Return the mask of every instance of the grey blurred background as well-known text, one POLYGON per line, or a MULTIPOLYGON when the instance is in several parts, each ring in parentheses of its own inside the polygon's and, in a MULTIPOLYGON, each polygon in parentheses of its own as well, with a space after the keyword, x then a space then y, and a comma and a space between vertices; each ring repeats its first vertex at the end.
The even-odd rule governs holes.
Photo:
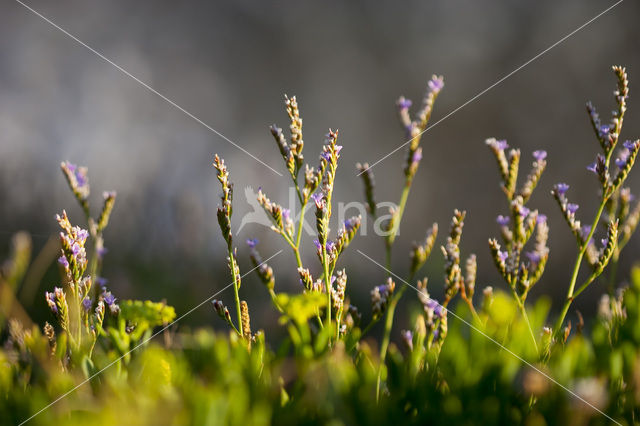
MULTIPOLYGON (((400 94, 419 102, 431 73, 443 74, 446 82, 432 117, 436 121, 615 2, 596 0, 563 1, 319 2, 213 2, 31 1, 29 5, 276 169, 286 172, 267 127, 273 123, 288 127, 282 94, 297 95, 303 113, 306 157, 314 166, 327 128, 339 128, 343 149, 335 201, 362 200, 361 182, 355 175, 355 162, 376 161, 405 140, 393 105, 400 94)), ((286 203, 289 180, 273 173, 20 5, 10 0, 3 2, 0 27, 0 253, 7 253, 11 233, 20 229, 32 232, 36 252, 56 230, 54 214, 66 208, 75 223, 83 220, 58 167, 62 159, 88 166, 96 210, 102 190, 117 189, 118 199, 106 237, 107 253, 104 273, 119 298, 165 299, 181 313, 229 283, 223 244, 214 215, 220 189, 210 162, 216 152, 225 158, 236 186, 235 228, 249 208, 242 193, 245 186, 262 187, 272 199, 286 203)), ((413 188, 393 258, 394 270, 404 276, 411 244, 436 220, 440 225, 442 244, 454 207, 469 211, 462 241, 463 256, 475 251, 479 262, 479 286, 505 287, 493 267, 486 241, 499 233, 494 216, 507 212, 494 160, 483 142, 488 137, 504 138, 523 151, 524 169, 534 149, 548 150, 548 168, 529 205, 549 215, 551 258, 543 279, 532 292, 533 297, 551 294, 556 310, 567 285, 577 248, 548 191, 556 181, 570 183, 569 197, 580 204, 579 218, 591 218, 595 209, 597 181, 585 168, 600 148, 591 132, 583 104, 591 99, 604 117, 612 108, 615 82, 610 65, 626 65, 631 79, 631 95, 622 138, 640 136, 640 71, 639 2, 628 0, 431 130, 423 137, 424 157, 413 188)), ((383 241, 370 233, 356 240, 341 262, 348 267, 350 293, 368 319, 368 290, 383 281, 384 273, 354 250, 359 249, 382 261, 383 241)), ((273 262, 280 289, 298 289, 293 257, 279 237, 253 224, 236 237, 243 271, 250 269, 244 239, 257 235, 263 257, 285 249, 273 262)), ((375 167, 378 201, 398 201, 404 156, 402 150, 375 167)), ((277 319, 268 306, 266 293, 253 275, 244 280, 242 291, 265 328, 277 319)), ((46 310, 41 292, 56 285, 55 268, 50 268, 40 286, 20 296, 36 318, 46 310)), ((442 295, 442 255, 435 250, 426 270, 433 295, 442 295)), ((583 312, 592 313, 603 286, 593 286, 575 306, 583 312)), ((184 321, 193 325, 219 324, 211 308, 203 307, 184 321)), ((622 258, 621 279, 638 256, 640 237, 633 238, 622 258)), ((306 264, 314 271, 318 266, 309 237, 303 250, 306 264)), ((640 195, 640 172, 630 177, 630 186, 640 195)), ((231 293, 221 296, 231 302, 231 293)))

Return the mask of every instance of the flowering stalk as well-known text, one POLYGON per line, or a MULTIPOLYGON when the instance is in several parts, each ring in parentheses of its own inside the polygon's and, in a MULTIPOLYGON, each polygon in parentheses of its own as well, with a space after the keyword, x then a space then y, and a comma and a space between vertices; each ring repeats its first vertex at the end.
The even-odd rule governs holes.
MULTIPOLYGON (((80 167, 69 162, 61 162, 61 169, 73 194, 83 210, 87 223, 88 230, 93 244, 89 267, 89 275, 93 281, 98 281, 100 270, 101 262, 108 249, 104 248, 103 231, 107 226, 115 203, 116 195, 116 191, 107 191, 103 192, 103 205, 100 214, 96 220, 91 215, 89 199, 90 193, 88 170, 86 167, 80 167)), ((97 286, 94 295, 94 300, 98 301, 100 293, 97 286)))
POLYGON ((587 103, 587 109, 593 129, 602 149, 602 154, 598 154, 595 162, 586 168, 596 174, 602 186, 599 206, 591 225, 580 235, 580 222, 575 219, 575 213, 577 205, 569 203, 565 195, 568 185, 564 184, 557 184, 552 192, 573 232, 577 236, 579 251, 573 269, 566 299, 553 331, 553 336, 557 340, 561 334, 564 320, 574 299, 583 291, 601 274, 613 255, 618 244, 618 229, 619 223, 617 219, 609 218, 607 238, 603 240, 603 246, 594 260, 595 268, 584 283, 574 292, 579 272, 584 257, 593 243, 592 239, 601 217, 610 198, 619 191, 622 185, 628 176, 640 148, 640 140, 624 142, 623 147, 615 163, 617 171, 613 178, 610 169, 610 163, 619 139, 622 128, 629 88, 627 74, 624 68, 619 66, 614 66, 613 70, 617 78, 617 88, 614 94, 616 105, 610 124, 606 125, 601 124, 599 116, 591 103, 587 103))
POLYGON ((508 146, 507 141, 490 138, 485 142, 496 158, 502 182, 501 186, 509 203, 510 215, 506 216, 499 215, 496 220, 501 229, 501 234, 505 250, 503 251, 501 246, 495 238, 489 240, 490 249, 497 269, 510 288, 513 297, 529 329, 532 340, 537 351, 539 346, 529 320, 525 305, 526 299, 531 289, 540 279, 544 271, 550 251, 547 246, 548 230, 546 216, 535 210, 531 211, 526 205, 537 185, 546 167, 546 151, 538 150, 533 152, 534 159, 531 170, 519 191, 517 187, 518 174, 521 155, 519 149, 512 149, 505 153, 508 146), (524 247, 535 234, 535 245, 532 251, 524 252, 524 247))
MULTIPOLYGON (((401 123, 405 130, 406 136, 410 141, 407 149, 404 170, 405 179, 398 207, 390 209, 391 217, 386 226, 385 247, 386 267, 389 279, 391 275, 392 246, 399 231, 399 226, 402 219, 414 177, 417 172, 419 164, 422 158, 422 149, 420 145, 422 134, 426 131, 436 98, 444 86, 444 81, 442 76, 433 75, 428 84, 428 89, 425 95, 420 109, 412 121, 409 111, 413 101, 401 96, 396 103, 401 123)), ((380 354, 381 366, 378 373, 377 396, 379 396, 381 369, 385 359, 391 334, 396 307, 406 288, 404 285, 399 291, 392 295, 386 308, 386 315, 385 326, 380 354)), ((364 184, 368 211, 375 219, 376 211, 374 197, 374 175, 367 163, 356 165, 364 184)), ((363 331, 364 335, 382 316, 374 316, 370 324, 363 331)), ((409 282, 413 280, 414 271, 412 271, 409 282)), ((434 241, 437 230, 436 224, 433 239, 434 241)))
MULTIPOLYGON (((361 217, 350 218, 340 227, 335 241, 329 240, 329 223, 331 216, 331 202, 335 178, 341 146, 337 145, 338 132, 330 130, 320 155, 318 168, 314 168, 304 163, 303 150, 302 122, 296 97, 285 97, 285 103, 290 122, 290 142, 286 139, 282 130, 273 124, 270 129, 293 182, 301 208, 297 223, 291 217, 291 212, 268 199, 261 189, 258 194, 258 201, 266 212, 272 223, 271 229, 282 236, 285 241, 293 250, 301 283, 306 291, 321 291, 326 293, 327 305, 324 323, 318 311, 316 315, 320 327, 332 326, 332 315, 336 314, 336 337, 339 338, 342 332, 342 311, 344 307, 344 294, 346 283, 346 271, 339 272, 337 277, 333 275, 338 258, 354 237, 361 223, 361 217), (301 239, 306 208, 311 200, 315 206, 317 238, 314 243, 322 269, 320 278, 314 281, 309 270, 303 266, 300 253, 301 239), (304 184, 300 185, 298 177, 304 166, 304 184)), ((267 286, 274 304, 280 309, 273 286, 273 275, 269 267, 262 267, 257 270, 262 281, 267 286)), ((252 246, 252 260, 255 264, 260 257, 252 246)), ((255 245, 250 239, 248 243, 255 245)))
POLYGON ((237 327, 233 324, 227 308, 222 305, 222 302, 214 300, 214 307, 220 316, 228 322, 241 337, 246 337, 243 328, 243 318, 239 291, 241 283, 241 279, 236 257, 236 250, 234 250, 231 229, 232 202, 233 192, 233 185, 229 180, 229 173, 223 159, 222 160, 216 153, 213 165, 217 172, 217 177, 221 185, 223 192, 221 196, 222 205, 217 210, 217 216, 220 229, 223 236, 227 244, 228 259, 228 265, 233 279, 234 295, 238 325, 237 327))
POLYGON ((90 276, 84 276, 88 263, 85 245, 89 235, 88 231, 76 226, 72 226, 65 211, 62 215, 55 216, 63 232, 60 233, 61 255, 58 260, 64 272, 65 281, 63 287, 56 287, 52 293, 46 292, 45 299, 51 310, 58 320, 60 326, 68 337, 71 346, 70 355, 75 363, 82 354, 87 354, 90 358, 97 339, 97 333, 101 329, 104 318, 104 304, 109 305, 111 313, 115 315, 119 314, 119 308, 114 297, 108 291, 102 294, 93 315, 90 313, 94 303, 89 296, 93 282, 90 276))

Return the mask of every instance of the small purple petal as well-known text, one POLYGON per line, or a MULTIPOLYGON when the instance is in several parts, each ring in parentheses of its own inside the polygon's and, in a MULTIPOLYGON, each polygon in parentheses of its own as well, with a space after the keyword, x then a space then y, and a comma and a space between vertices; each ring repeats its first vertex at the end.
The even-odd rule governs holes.
POLYGON ((288 222, 290 219, 290 209, 283 208, 282 211, 282 216, 285 222, 288 222))
POLYGON ((508 225, 510 221, 510 219, 508 216, 498 215, 496 221, 499 225, 504 226, 508 225))
POLYGON ((579 207, 579 205, 574 203, 571 203, 567 204, 567 211, 572 214, 575 214, 579 207))
POLYGON ((322 247, 320 243, 317 239, 314 239, 313 242, 317 250, 319 251, 323 248, 322 247))
POLYGON ((539 214, 537 217, 537 224, 542 224, 547 222, 547 216, 543 214, 539 214))
POLYGON ((402 97, 398 99, 397 103, 397 107, 402 110, 408 110, 412 105, 412 101, 403 97, 402 97))
POLYGON ((506 140, 497 140, 495 144, 496 148, 500 150, 504 150, 508 148, 509 146, 506 140))
POLYGON ((341 151, 343 147, 344 146, 338 145, 336 145, 335 150, 336 155, 340 155, 339 154, 341 151))
POLYGON ((103 289, 105 288, 108 281, 106 278, 102 277, 97 277, 96 279, 96 283, 103 289))
POLYGON ((592 172, 594 173, 598 173, 597 170, 597 161, 590 164, 586 167, 587 170, 592 172))
POLYGON ((422 153, 420 149, 417 149, 413 154, 412 159, 412 163, 418 163, 422 158, 422 153))
POLYGON ((529 260, 532 264, 536 264, 540 261, 540 257, 539 253, 535 252, 526 252, 525 254, 529 260))
POLYGON ((505 251, 498 251, 498 258, 503 262, 505 262, 506 261, 508 257, 508 253, 505 251))
POLYGON ((632 140, 628 140, 624 142, 623 145, 625 148, 631 151, 635 148, 636 145, 635 142, 631 141, 632 140))
POLYGON ((91 299, 89 297, 85 297, 82 302, 83 309, 87 312, 91 309, 92 303, 91 299))
POLYGON ((565 183, 559 183, 555 185, 556 192, 560 195, 564 195, 567 191, 569 189, 569 185, 565 183))
POLYGON ((105 247, 99 247, 96 252, 96 253, 100 259, 101 259, 107 254, 109 250, 105 247))
POLYGON ((428 83, 428 85, 429 89, 433 92, 438 92, 443 88, 444 84, 443 79, 439 77, 433 77, 428 83))
POLYGON ((530 209, 524 206, 523 206, 520 208, 519 215, 523 217, 527 217, 529 215, 530 211, 530 209))
POLYGON ((107 292, 103 295, 104 301, 105 303, 110 306, 110 305, 114 304, 116 299, 111 292, 107 292))
POLYGON ((61 264, 64 268, 68 268, 69 266, 68 260, 67 260, 65 256, 60 256, 58 259, 59 264, 61 264))
POLYGON ((246 241, 246 244, 252 249, 256 247, 259 242, 259 240, 255 238, 251 239, 247 239, 246 241))
POLYGON ((537 150, 533 152, 533 156, 537 161, 541 161, 545 159, 547 156, 547 152, 543 150, 537 150))

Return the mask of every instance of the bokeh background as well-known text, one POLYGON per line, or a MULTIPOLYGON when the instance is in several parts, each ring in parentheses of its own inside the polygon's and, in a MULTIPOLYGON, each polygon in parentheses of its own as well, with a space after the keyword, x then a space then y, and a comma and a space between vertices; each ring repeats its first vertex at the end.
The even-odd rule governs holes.
MULTIPOLYGON (((29 5, 279 171, 286 172, 267 127, 273 123, 288 127, 282 94, 297 95, 303 112, 306 158, 314 165, 327 128, 339 128, 343 149, 335 201, 362 201, 361 181, 355 175, 355 162, 374 162, 405 140, 396 116, 395 101, 400 94, 419 102, 431 73, 444 74, 446 85, 436 104, 433 121, 438 120, 614 3, 600 0, 550 1, 475 1, 469 0, 385 2, 220 2, 32 1, 29 5)), ((30 276, 18 296, 36 320, 49 318, 42 293, 56 285, 55 246, 46 242, 57 232, 54 214, 65 208, 76 223, 83 219, 58 167, 63 159, 88 166, 96 210, 102 190, 117 189, 118 199, 106 237, 107 253, 103 273, 119 298, 165 299, 181 314, 230 282, 215 214, 220 189, 210 162, 216 152, 225 158, 236 186, 235 228, 250 207, 242 196, 246 186, 262 187, 272 199, 287 204, 289 183, 110 65, 18 3, 6 1, 0 15, 0 254, 7 254, 11 235, 18 230, 30 231, 40 266, 30 276)), ((577 248, 549 192, 556 181, 570 183, 569 197, 580 204, 579 218, 593 217, 596 199, 597 179, 585 169, 598 151, 583 105, 591 99, 605 117, 612 108, 615 82, 610 65, 626 65, 632 85, 623 138, 640 136, 640 55, 639 3, 627 0, 428 132, 423 139, 424 158, 415 181, 393 258, 394 269, 403 276, 408 268, 408 250, 433 221, 440 224, 442 244, 454 207, 469 211, 462 241, 463 254, 478 253, 480 286, 505 287, 494 269, 486 241, 499 233, 494 217, 507 211, 493 158, 483 142, 488 137, 504 138, 523 151, 523 168, 535 148, 548 150, 548 168, 530 205, 549 215, 551 257, 544 278, 534 289, 531 296, 552 295, 556 310, 568 282, 577 248)), ((368 290, 382 282, 385 274, 354 250, 359 248, 374 258, 383 260, 383 241, 371 232, 371 220, 367 236, 358 238, 340 263, 348 266, 350 294, 368 319, 368 290)), ((247 225, 237 238, 243 272, 250 268, 244 239, 258 236, 263 257, 285 249, 273 262, 279 289, 298 289, 293 256, 282 241, 259 225, 247 225)), ((375 167, 378 201, 398 201, 404 156, 402 150, 375 167)), ((241 291, 253 310, 254 328, 268 327, 278 320, 257 277, 246 277, 241 291)), ((442 295, 442 255, 435 250, 426 270, 432 295, 442 295)), ((207 305, 184 319, 185 326, 221 324, 207 305)), ((592 314, 604 286, 593 286, 574 307, 592 314)), ((640 259, 640 235, 631 241, 621 261, 622 279, 633 261, 640 259)), ((315 271, 319 266, 309 237, 303 249, 305 263, 315 271)), ((635 172, 628 182, 640 195, 640 173, 635 172)), ((231 292, 220 296, 230 302, 231 292)))

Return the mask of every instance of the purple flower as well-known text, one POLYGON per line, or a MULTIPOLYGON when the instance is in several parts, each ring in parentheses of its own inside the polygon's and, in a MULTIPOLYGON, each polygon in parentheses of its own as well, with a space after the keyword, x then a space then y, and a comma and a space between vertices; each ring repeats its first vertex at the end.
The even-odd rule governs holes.
POLYGON ((81 251, 81 246, 76 242, 75 241, 71 247, 72 254, 75 256, 78 256, 81 251))
POLYGON ((355 225, 355 221, 351 218, 344 221, 344 226, 345 230, 348 234, 350 232, 354 229, 355 225))
POLYGON ((409 330, 404 330, 400 333, 405 343, 409 348, 411 350, 413 350, 413 333, 409 330))
POLYGON ((591 226, 589 225, 583 225, 581 228, 581 232, 583 239, 586 238, 587 238, 591 231, 591 226))
POLYGON ((408 110, 412 105, 412 101, 403 97, 400 97, 397 102, 397 105, 399 109, 404 110, 408 110))
POLYGON ((115 303, 116 299, 112 294, 111 292, 107 292, 103 294, 103 296, 104 302, 109 306, 110 306, 115 303))
POLYGON ((105 288, 108 281, 106 278, 102 277, 97 277, 96 279, 96 283, 103 289, 105 288))
POLYGON ((78 239, 83 242, 88 238, 89 234, 87 230, 83 229, 79 229, 77 233, 78 239))
POLYGON ((328 162, 330 162, 331 158, 331 155, 329 151, 323 151, 320 155, 322 159, 323 159, 328 162))
POLYGON ((85 297, 82 302, 83 309, 87 312, 91 309, 92 303, 91 299, 89 297, 85 297))
POLYGON ((313 242, 317 250, 319 251, 323 248, 322 247, 320 243, 317 239, 314 239, 313 242))
POLYGON ((539 214, 537 217, 537 224, 542 224, 547 222, 547 216, 543 214, 539 214))
POLYGON ((427 302, 426 301, 426 305, 429 309, 433 310, 434 314, 436 317, 441 318, 443 314, 443 308, 436 300, 429 298, 427 302))
POLYGON ((558 195, 564 195, 569 188, 569 185, 565 183, 559 183, 555 185, 555 189, 558 195))
POLYGON ((601 125, 599 128, 599 134, 601 138, 607 138, 609 134, 610 130, 610 126, 608 125, 601 125))
POLYGON ((498 251, 498 257, 501 262, 505 262, 506 261, 508 257, 508 253, 505 251, 498 251))
POLYGON ((284 208, 282 210, 282 216, 285 222, 288 222, 290 219, 290 209, 284 208))
POLYGON ((323 199, 324 201, 324 196, 321 192, 317 192, 312 195, 311 196, 311 197, 314 201, 318 209, 322 209, 324 206, 323 199))
POLYGON ((107 248, 103 246, 104 247, 98 247, 96 251, 96 253, 101 260, 104 256, 104 255, 108 253, 108 249, 107 248))
POLYGON ((250 249, 254 249, 259 242, 259 240, 255 238, 251 239, 247 239, 246 241, 247 246, 248 245, 250 249))
POLYGON ((519 215, 522 217, 526 217, 529 215, 530 211, 530 209, 524 206, 522 206, 519 211, 519 215))
POLYGON ((533 152, 533 156, 537 161, 541 161, 545 159, 547 156, 547 152, 543 150, 537 150, 533 152))
POLYGON ((330 285, 333 285, 334 283, 337 278, 335 275, 332 275, 332 276, 330 280, 330 285))
POLYGON ((431 79, 428 83, 428 86, 431 91, 437 93, 443 88, 444 84, 443 79, 440 77, 433 76, 431 79))
POLYGON ((609 241, 609 239, 607 238, 603 238, 605 239, 601 239, 601 244, 602 242, 603 247, 606 247, 609 241))
POLYGON ((433 333, 434 340, 437 340, 439 336, 439 329, 435 329, 433 333))
POLYGON ((54 314, 58 314, 58 309, 56 304, 55 299, 54 293, 50 292, 45 292, 45 298, 47 302, 47 303, 54 314))
POLYGON ((495 147, 500 150, 504 150, 508 148, 509 146, 506 140, 497 140, 495 143, 495 147))
POLYGON ((61 264, 65 269, 69 267, 69 264, 67 258, 64 256, 60 256, 58 259, 59 264, 61 264))
POLYGON ((536 264, 539 263, 541 256, 540 258, 540 254, 534 251, 530 251, 532 252, 526 252, 525 254, 529 260, 532 264, 536 264))
POLYGON ((335 249, 335 242, 331 241, 328 241, 326 244, 326 251, 330 253, 331 252, 335 249))
POLYGON ((336 155, 339 155, 343 147, 342 145, 336 145, 335 147, 335 151, 336 155))
POLYGON ((575 214, 579 207, 579 205, 574 203, 568 203, 566 209, 567 207, 567 211, 571 214, 575 214))
POLYGON ((411 161, 413 162, 411 163, 418 163, 422 158, 422 153, 420 148, 413 153, 411 161))
POLYGON ((508 216, 498 215, 496 219, 496 221, 499 225, 504 226, 508 225, 510 221, 510 219, 508 216))
POLYGON ((623 145, 624 147, 629 150, 632 151, 635 149, 636 145, 636 143, 630 140, 628 140, 623 143, 623 145))
POLYGON ((597 161, 596 161, 586 166, 587 170, 597 174, 598 173, 597 168, 597 161))
POLYGON ((623 169, 627 163, 628 157, 629 157, 629 153, 626 149, 625 151, 621 153, 620 157, 616 158, 615 163, 616 165, 619 169, 623 169))

